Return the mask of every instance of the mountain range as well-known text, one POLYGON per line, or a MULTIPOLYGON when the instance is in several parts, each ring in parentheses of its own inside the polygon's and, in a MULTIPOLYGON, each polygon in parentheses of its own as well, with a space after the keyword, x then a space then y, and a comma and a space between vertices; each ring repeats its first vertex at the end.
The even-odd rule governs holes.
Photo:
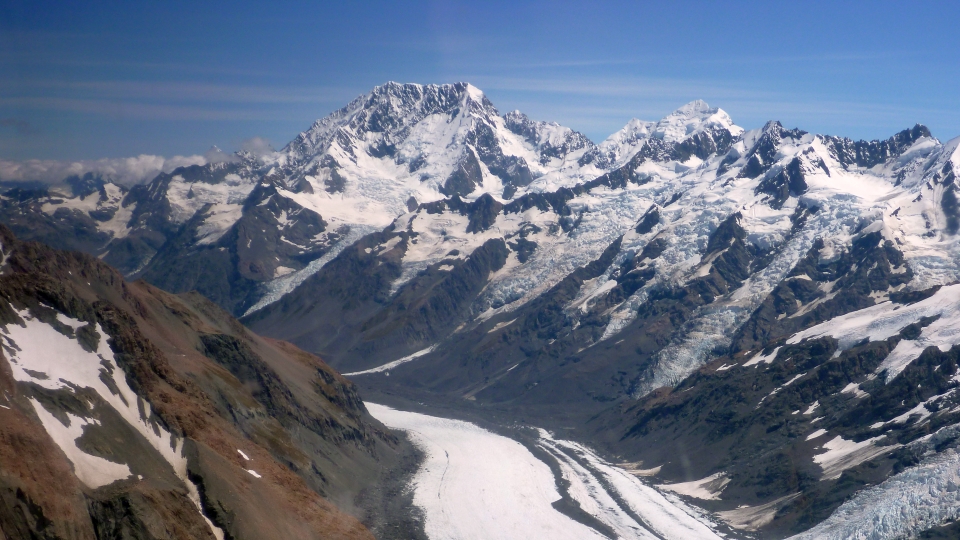
MULTIPOLYGON (((116 284, 185 304, 179 311, 210 313, 234 340, 248 329, 320 356, 378 402, 471 417, 504 425, 520 422, 560 431, 618 458, 660 483, 694 486, 680 493, 743 535, 843 537, 888 510, 900 517, 883 522, 908 534, 951 535, 960 507, 955 500, 959 412, 957 368, 960 205, 956 196, 960 138, 943 143, 921 124, 874 142, 813 134, 772 121, 757 129, 743 130, 722 110, 695 100, 656 122, 634 120, 599 144, 567 127, 531 119, 517 111, 501 114, 480 90, 468 84, 424 85, 387 83, 317 122, 279 151, 256 155, 241 151, 220 162, 180 168, 129 190, 97 176, 74 177, 47 189, 12 188, 0 197, 0 220, 21 238, 90 254, 117 269, 116 284), (908 505, 895 494, 915 494, 908 505)), ((377 452, 401 461, 405 451, 387 435, 370 435, 377 452)), ((7 322, 55 316, 15 307, 7 322)), ((357 403, 352 414, 380 432, 357 403)), ((194 350, 216 351, 201 335, 194 350)), ((342 485, 329 493, 353 493, 342 485)))

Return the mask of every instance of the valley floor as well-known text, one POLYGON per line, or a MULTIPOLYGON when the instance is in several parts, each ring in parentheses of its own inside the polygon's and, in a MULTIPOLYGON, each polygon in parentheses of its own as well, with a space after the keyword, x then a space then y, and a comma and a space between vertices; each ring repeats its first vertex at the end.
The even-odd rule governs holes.
POLYGON ((679 539, 719 538, 717 525, 673 495, 659 492, 623 469, 612 465, 577 443, 554 438, 541 429, 528 446, 510 438, 493 433, 468 422, 403 411, 367 402, 369 413, 389 427, 404 431, 424 453, 424 461, 412 481, 413 504, 423 512, 425 531, 429 538, 570 539, 606 538, 679 539))

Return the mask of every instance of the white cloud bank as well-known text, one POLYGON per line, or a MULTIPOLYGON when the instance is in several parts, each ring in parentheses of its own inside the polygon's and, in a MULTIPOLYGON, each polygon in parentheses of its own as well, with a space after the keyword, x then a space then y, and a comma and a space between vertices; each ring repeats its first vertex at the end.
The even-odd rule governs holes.
MULTIPOLYGON (((71 176, 81 176, 89 172, 121 185, 130 186, 150 181, 160 173, 170 172, 179 167, 231 161, 237 159, 237 155, 225 152, 215 146, 202 155, 178 156, 168 157, 144 154, 133 157, 70 161, 33 159, 21 161, 0 159, 0 182, 40 182, 46 184, 56 184, 71 176)), ((241 142, 241 148, 257 157, 273 151, 268 140, 257 137, 241 142)))
POLYGON ((58 183, 73 175, 83 175, 89 172, 96 174, 122 185, 130 186, 151 180, 162 172, 169 172, 180 166, 201 165, 208 163, 207 157, 201 155, 164 157, 144 154, 135 157, 74 161, 40 160, 13 161, 0 159, 0 182, 25 181, 36 181, 48 184, 58 183))

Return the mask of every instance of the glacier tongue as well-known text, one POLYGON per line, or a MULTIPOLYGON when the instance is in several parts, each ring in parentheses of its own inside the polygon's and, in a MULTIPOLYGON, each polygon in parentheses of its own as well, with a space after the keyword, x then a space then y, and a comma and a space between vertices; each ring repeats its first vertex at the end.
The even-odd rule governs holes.
MULTIPOLYGON (((546 463, 516 441, 487 431, 471 423, 398 410, 368 402, 367 407, 374 416, 389 427, 405 431, 427 455, 412 483, 415 504, 424 511, 428 538, 579 539, 608 537, 596 529, 582 524, 559 512, 555 504, 561 498, 554 475, 546 463)), ((659 492, 623 470, 609 464, 580 444, 556 438, 540 429, 536 444, 556 461, 568 486, 564 488, 577 505, 623 539, 656 539, 677 540, 722 538, 713 530, 715 524, 673 496, 659 492)))
POLYGON ((551 470, 520 444, 508 438, 496 435, 469 423, 402 411, 367 402, 367 407, 373 416, 389 427, 407 431, 413 441, 427 455, 413 481, 414 504, 423 509, 425 516, 425 532, 430 539, 451 538, 474 539, 491 538, 518 539, 549 538, 578 540, 605 537, 597 531, 579 523, 556 510, 551 504, 560 499, 551 470))

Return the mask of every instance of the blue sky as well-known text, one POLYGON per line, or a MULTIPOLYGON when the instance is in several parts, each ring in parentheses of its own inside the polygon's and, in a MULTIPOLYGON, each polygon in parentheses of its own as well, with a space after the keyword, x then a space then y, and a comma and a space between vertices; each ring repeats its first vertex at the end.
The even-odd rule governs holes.
POLYGON ((502 112, 518 108, 534 118, 557 121, 600 141, 632 118, 656 119, 697 97, 728 111, 738 124, 749 129, 776 118, 789 127, 859 138, 883 138, 921 121, 943 140, 960 135, 960 2, 669 2, 360 2, 267 3, 263 2, 54 2, 7 0, 0 5, 0 159, 87 159, 145 154, 201 154, 213 144, 232 151, 250 137, 263 137, 279 148, 314 121, 384 81, 435 83, 466 80, 481 88, 502 112))

